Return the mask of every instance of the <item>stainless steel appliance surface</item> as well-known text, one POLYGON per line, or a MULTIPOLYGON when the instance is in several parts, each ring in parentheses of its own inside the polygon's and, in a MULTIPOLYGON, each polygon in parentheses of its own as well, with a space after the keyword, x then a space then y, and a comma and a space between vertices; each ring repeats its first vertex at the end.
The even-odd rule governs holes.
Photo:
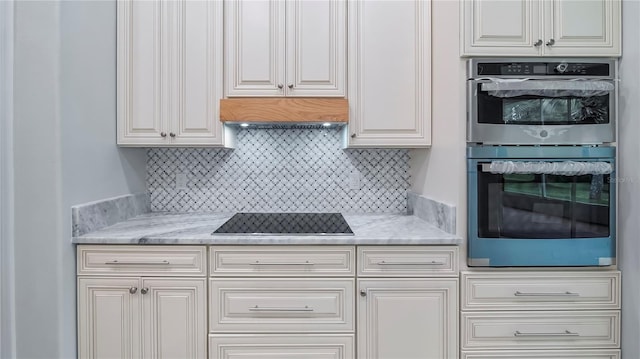
POLYGON ((582 59, 574 58, 565 60, 556 58, 506 59, 468 59, 467 102, 467 142, 477 144, 523 145, 568 144, 599 144, 615 142, 615 125, 617 98, 617 62, 612 59, 582 59))
POLYGON ((469 146, 467 150, 468 190, 468 266, 605 266, 615 264, 615 225, 616 221, 615 168, 615 147, 574 146, 469 146))
POLYGON ((246 235, 353 235, 353 232, 341 213, 237 213, 211 234, 223 234, 227 235, 231 234, 246 235))

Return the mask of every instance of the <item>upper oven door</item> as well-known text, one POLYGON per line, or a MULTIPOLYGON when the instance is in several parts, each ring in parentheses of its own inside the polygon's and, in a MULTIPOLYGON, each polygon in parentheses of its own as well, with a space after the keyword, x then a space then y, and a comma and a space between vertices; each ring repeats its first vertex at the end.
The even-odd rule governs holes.
POLYGON ((512 79, 483 78, 468 80, 468 105, 469 113, 468 142, 494 144, 600 144, 614 141, 614 126, 616 91, 615 80, 593 79, 512 79))

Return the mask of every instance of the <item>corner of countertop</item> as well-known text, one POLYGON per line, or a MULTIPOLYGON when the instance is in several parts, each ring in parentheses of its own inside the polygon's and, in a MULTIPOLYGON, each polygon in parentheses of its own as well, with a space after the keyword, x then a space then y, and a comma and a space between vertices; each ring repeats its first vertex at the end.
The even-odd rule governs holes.
POLYGON ((415 216, 440 229, 449 234, 456 235, 456 207, 424 196, 413 192, 407 192, 407 213, 415 216))
POLYGON ((129 194, 76 205, 71 207, 72 215, 72 236, 75 238, 83 235, 112 225, 149 212, 151 211, 150 198, 148 192, 141 193, 129 194))

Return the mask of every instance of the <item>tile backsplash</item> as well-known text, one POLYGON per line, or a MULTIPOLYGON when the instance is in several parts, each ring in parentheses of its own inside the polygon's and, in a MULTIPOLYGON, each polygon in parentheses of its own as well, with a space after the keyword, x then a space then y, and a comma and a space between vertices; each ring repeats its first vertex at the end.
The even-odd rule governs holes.
POLYGON ((407 209, 407 192, 409 188, 409 151, 396 149, 356 149, 342 150, 341 145, 341 131, 337 129, 240 129, 237 134, 236 149, 196 148, 152 148, 148 150, 147 179, 152 211, 189 212, 202 211, 223 212, 256 211, 301 212, 339 211, 349 213, 405 213, 407 209), (176 189, 176 175, 186 177, 186 188, 176 189))

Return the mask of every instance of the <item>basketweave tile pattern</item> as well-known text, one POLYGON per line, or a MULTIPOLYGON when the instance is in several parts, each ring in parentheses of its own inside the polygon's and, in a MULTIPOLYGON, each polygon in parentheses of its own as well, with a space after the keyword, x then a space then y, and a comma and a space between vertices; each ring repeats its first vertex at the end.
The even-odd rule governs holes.
POLYGON ((236 149, 196 148, 152 148, 148 150, 147 181, 152 211, 187 212, 205 211, 220 212, 313 212, 336 211, 351 213, 405 213, 407 209, 407 192, 409 188, 409 151, 396 149, 367 149, 345 150, 341 149, 341 131, 337 129, 239 129, 237 134, 236 149), (176 173, 186 173, 188 181, 186 190, 175 189, 176 173), (361 188, 353 191, 348 185, 349 174, 359 172, 361 188))

